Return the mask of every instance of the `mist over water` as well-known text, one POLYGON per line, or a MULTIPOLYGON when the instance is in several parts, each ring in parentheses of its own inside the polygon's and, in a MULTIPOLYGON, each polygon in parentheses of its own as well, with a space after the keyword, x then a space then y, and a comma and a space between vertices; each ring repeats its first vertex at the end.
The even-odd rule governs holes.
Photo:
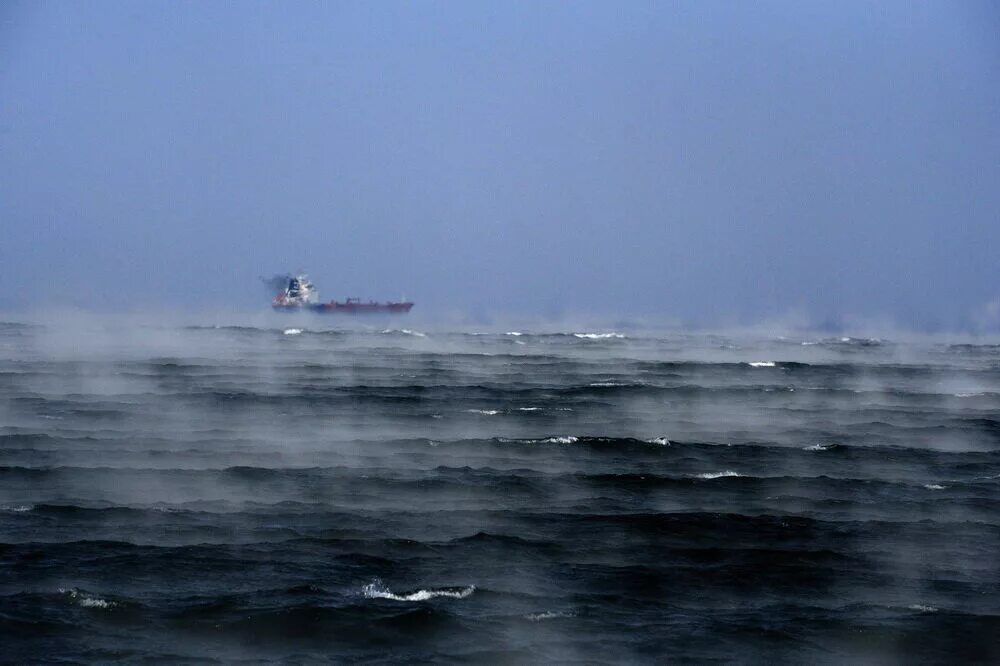
POLYGON ((0 622, 6 658, 216 660, 263 659, 409 662, 422 660, 650 662, 675 658, 812 663, 996 660, 1000 657, 1000 420, 1000 346, 989 340, 754 330, 713 332, 531 322, 449 326, 415 318, 349 319, 261 315, 171 318, 62 314, 0 324, 0 622))
POLYGON ((1000 663, 1000 186, 1000 5, 989 0, 954 2, 495 2, 30 2, 0 1, 0 663, 284 663, 1000 663), (416 303, 407 317, 354 319, 271 312, 270 299, 304 271, 324 301, 416 303))

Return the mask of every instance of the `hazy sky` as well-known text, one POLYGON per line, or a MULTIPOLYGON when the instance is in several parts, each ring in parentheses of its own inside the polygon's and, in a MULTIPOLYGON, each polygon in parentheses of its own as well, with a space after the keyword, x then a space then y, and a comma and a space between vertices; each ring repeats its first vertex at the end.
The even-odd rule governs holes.
POLYGON ((973 320, 1000 297, 1000 14, 992 2, 489 2, 340 3, 168 2, 3 2, 0 18, 0 308, 30 303, 96 306, 267 305, 258 276, 302 268, 309 272, 325 297, 411 297, 422 309, 549 314, 575 312, 696 319, 770 317, 797 310, 817 318, 853 315, 922 326, 973 320))

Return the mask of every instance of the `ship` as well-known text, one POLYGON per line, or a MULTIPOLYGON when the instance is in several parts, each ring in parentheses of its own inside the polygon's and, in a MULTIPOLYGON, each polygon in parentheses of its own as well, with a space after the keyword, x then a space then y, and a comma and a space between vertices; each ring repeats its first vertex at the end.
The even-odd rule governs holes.
POLYGON ((374 314, 378 313, 401 314, 409 312, 415 303, 407 301, 391 302, 362 301, 357 298, 348 298, 344 301, 321 302, 316 288, 304 274, 287 276, 287 281, 283 289, 273 298, 272 307, 275 311, 286 312, 294 312, 307 311, 321 313, 348 314, 374 314))

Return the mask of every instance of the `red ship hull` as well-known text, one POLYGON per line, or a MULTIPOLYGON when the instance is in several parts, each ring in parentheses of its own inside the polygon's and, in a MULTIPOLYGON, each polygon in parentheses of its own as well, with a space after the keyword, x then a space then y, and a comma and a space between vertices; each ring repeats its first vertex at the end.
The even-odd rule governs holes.
POLYGON ((346 302, 331 301, 327 303, 298 305, 299 304, 288 304, 274 303, 272 307, 275 311, 286 312, 293 312, 308 311, 326 314, 376 314, 380 313, 397 314, 408 313, 415 303, 409 302, 390 302, 382 303, 372 302, 364 303, 352 300, 346 302))

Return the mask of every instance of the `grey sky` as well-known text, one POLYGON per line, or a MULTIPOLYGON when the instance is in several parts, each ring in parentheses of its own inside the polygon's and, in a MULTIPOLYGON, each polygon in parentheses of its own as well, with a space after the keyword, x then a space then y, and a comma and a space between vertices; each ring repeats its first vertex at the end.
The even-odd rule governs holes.
POLYGON ((766 318, 797 310, 813 317, 882 317, 917 326, 971 322, 1000 297, 1000 12, 987 2, 693 2, 679 3, 178 3, 3 3, 0 12, 0 307, 23 307, 30 299, 87 306, 266 305, 257 276, 306 268, 325 297, 411 297, 424 311, 582 312, 695 319, 766 318))

